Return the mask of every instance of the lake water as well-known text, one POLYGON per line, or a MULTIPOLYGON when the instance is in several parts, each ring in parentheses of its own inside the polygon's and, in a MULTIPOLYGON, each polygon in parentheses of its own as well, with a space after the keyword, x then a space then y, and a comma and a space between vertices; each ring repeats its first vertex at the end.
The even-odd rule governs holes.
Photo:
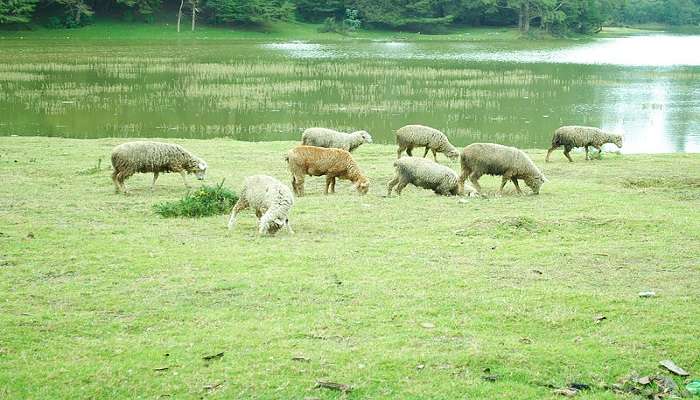
POLYGON ((226 136, 243 140, 297 140, 305 127, 322 126, 346 131, 367 129, 378 143, 394 143, 394 130, 411 122, 429 125, 444 131, 457 146, 485 140, 527 148, 546 148, 556 127, 569 124, 590 125, 626 135, 625 152, 700 152, 700 37, 657 34, 559 44, 528 42, 382 42, 352 41, 328 43, 294 42, 270 43, 215 40, 129 43, 112 40, 99 41, 0 39, 0 135, 35 135, 83 138, 108 137, 175 137, 206 138, 226 136))

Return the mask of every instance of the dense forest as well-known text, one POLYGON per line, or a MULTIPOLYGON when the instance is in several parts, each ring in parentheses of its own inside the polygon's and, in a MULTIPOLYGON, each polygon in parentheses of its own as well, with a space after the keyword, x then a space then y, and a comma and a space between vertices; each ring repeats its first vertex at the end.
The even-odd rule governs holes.
POLYGON ((322 23, 322 31, 344 32, 360 29, 386 29, 438 33, 456 26, 518 26, 524 34, 534 29, 561 35, 572 33, 596 33, 604 25, 659 23, 670 25, 700 25, 700 0, 0 0, 0 26, 16 29, 40 25, 50 27, 78 27, 93 23, 96 18, 113 18, 129 21, 151 22, 168 17, 177 19, 178 30, 182 19, 191 24, 191 30, 198 23, 230 25, 261 25, 277 20, 293 20, 322 23))

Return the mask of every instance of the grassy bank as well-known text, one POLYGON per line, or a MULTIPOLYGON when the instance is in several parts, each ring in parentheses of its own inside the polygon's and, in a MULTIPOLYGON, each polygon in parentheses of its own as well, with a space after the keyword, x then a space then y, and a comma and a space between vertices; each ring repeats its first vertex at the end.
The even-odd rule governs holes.
MULTIPOLYGON (((381 197, 392 172, 394 146, 366 145, 356 151, 356 159, 373 181, 369 196, 357 197, 342 180, 335 196, 322 196, 322 178, 308 178, 307 197, 298 199, 290 220, 297 234, 255 238, 253 213, 241 214, 236 231, 226 231, 226 216, 197 219, 164 219, 154 215, 153 204, 182 197, 185 192, 178 175, 162 175, 155 192, 148 191, 151 175, 138 175, 129 180, 132 196, 115 195, 107 169, 109 151, 120 139, 87 140, 1 137, 0 150, 0 398, 342 398, 342 393, 313 387, 321 378, 354 386, 346 398, 555 398, 552 388, 578 381, 592 386, 578 398, 616 398, 606 387, 631 373, 659 374, 658 361, 669 358, 698 377, 700 282, 699 155, 604 155, 602 159, 584 163, 580 152, 570 165, 559 151, 551 164, 543 164, 544 150, 529 152, 551 180, 538 196, 515 196, 512 188, 501 198, 492 197, 498 183, 494 177, 481 179, 488 197, 460 202, 408 187, 400 198, 381 197), (655 290, 655 298, 639 298, 639 291, 655 290), (202 357, 223 352, 223 356, 207 361, 202 357), (102 169, 93 169, 101 156, 102 169)), ((249 143, 226 140, 176 140, 209 162, 209 184, 226 179, 226 185, 238 190, 244 176, 262 172, 289 181, 282 155, 294 142, 249 143)))
POLYGON ((49 39, 148 40, 290 40, 338 41, 369 40, 391 41, 396 40, 421 41, 456 40, 470 41, 517 40, 520 36, 516 28, 476 28, 472 27, 451 29, 445 34, 428 35, 419 33, 375 30, 362 30, 344 35, 336 33, 319 33, 320 24, 293 22, 277 22, 265 26, 252 28, 243 26, 225 27, 217 27, 200 24, 194 32, 189 30, 189 25, 184 24, 181 33, 176 33, 176 24, 161 22, 151 24, 108 21, 101 21, 97 23, 76 29, 50 29, 36 26, 33 30, 11 31, 0 31, 0 39, 24 38, 29 39, 49 39))

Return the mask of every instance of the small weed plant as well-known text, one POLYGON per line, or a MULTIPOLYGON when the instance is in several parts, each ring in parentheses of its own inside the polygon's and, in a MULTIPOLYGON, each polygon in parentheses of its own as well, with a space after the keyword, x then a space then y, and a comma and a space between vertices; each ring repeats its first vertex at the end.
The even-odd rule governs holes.
POLYGON ((162 202, 154 205, 154 212, 166 218, 179 217, 188 217, 192 218, 216 215, 221 215, 229 212, 238 199, 238 197, 233 191, 223 186, 223 181, 215 186, 203 186, 192 192, 188 192, 183 198, 178 201, 162 202))

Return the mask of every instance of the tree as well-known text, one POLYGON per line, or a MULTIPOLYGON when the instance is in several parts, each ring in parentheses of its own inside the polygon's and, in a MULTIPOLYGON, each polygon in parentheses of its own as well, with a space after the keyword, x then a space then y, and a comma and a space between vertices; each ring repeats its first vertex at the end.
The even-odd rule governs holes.
POLYGON ((83 17, 91 17, 94 13, 90 6, 85 3, 84 0, 55 0, 55 2, 63 7, 65 11, 65 25, 68 27, 78 27, 84 25, 83 17))
POLYGON ((20 24, 27 23, 30 21, 36 6, 37 0, 0 0, 0 24, 20 24))
POLYGON ((283 20, 291 18, 294 12, 294 5, 288 0, 208 0, 206 6, 211 13, 211 20, 216 23, 233 23, 256 24, 264 23, 274 20, 283 20))
POLYGON ((153 13, 159 10, 161 5, 161 0, 116 0, 116 4, 122 4, 136 11, 139 15, 147 17, 152 17, 153 13))

